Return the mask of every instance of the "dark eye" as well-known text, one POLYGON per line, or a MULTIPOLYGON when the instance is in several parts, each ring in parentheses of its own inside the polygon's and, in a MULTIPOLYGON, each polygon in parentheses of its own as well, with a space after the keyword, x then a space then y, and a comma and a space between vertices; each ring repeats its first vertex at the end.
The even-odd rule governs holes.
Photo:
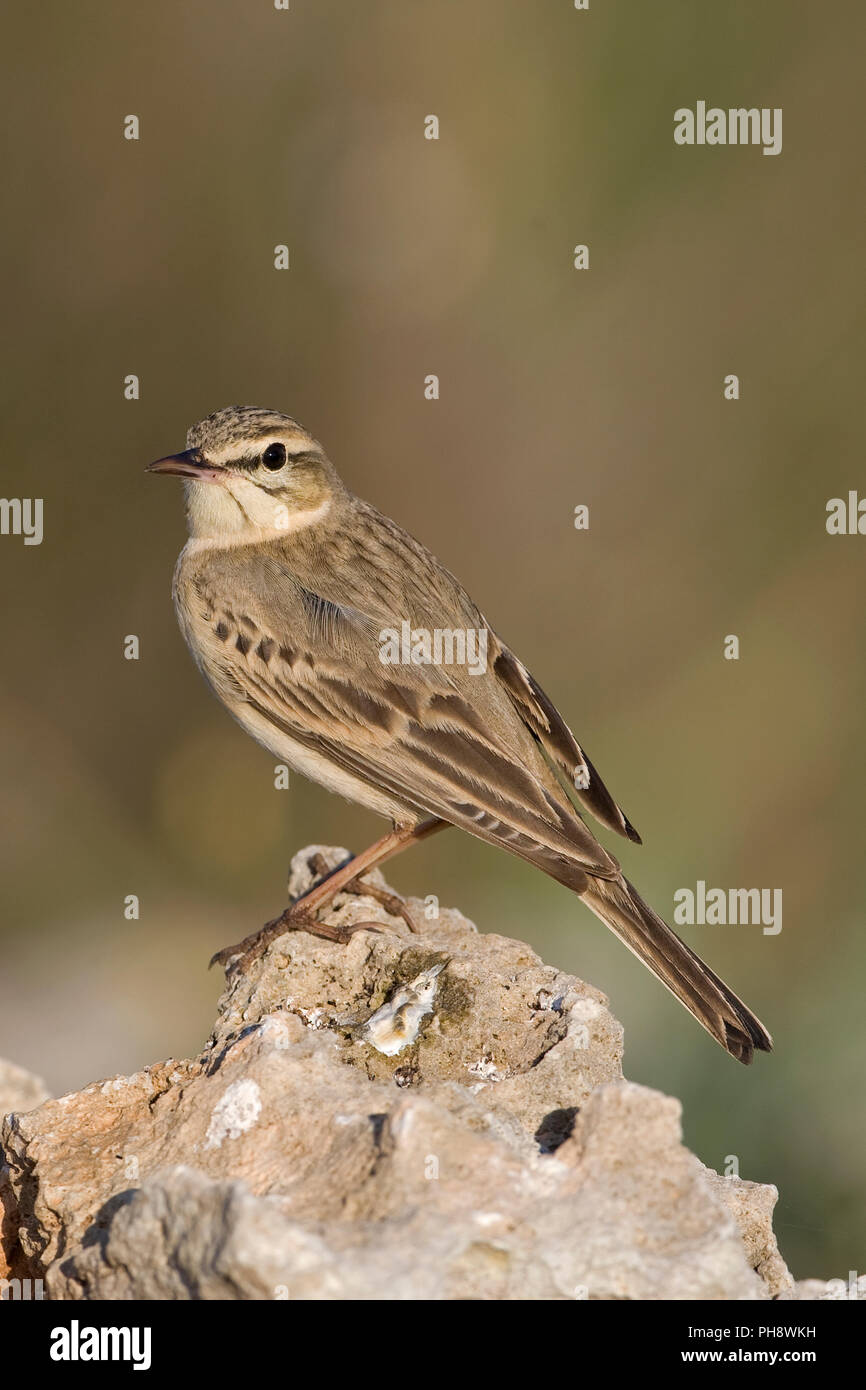
POLYGON ((272 443, 265 450, 262 455, 262 461, 265 467, 274 471, 280 469, 286 461, 286 449, 284 444, 280 443, 272 443))

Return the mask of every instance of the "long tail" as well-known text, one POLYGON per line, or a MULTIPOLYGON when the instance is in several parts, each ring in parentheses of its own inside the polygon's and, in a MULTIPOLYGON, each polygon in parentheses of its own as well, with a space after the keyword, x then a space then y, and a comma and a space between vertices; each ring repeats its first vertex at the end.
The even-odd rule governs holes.
POLYGON ((667 925, 640 896, 628 881, 621 877, 613 880, 590 878, 587 885, 580 890, 581 899, 684 1005, 710 1034, 739 1062, 750 1064, 754 1049, 772 1051, 772 1039, 762 1024, 728 987, 667 925))

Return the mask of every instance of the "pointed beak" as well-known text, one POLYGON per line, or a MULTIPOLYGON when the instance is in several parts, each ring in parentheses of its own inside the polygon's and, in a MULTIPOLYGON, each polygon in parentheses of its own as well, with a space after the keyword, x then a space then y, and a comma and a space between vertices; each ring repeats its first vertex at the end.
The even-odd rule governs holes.
POLYGON ((167 456, 147 465, 146 471, 197 479, 203 481, 220 481, 221 471, 204 462, 198 450, 192 449, 173 456, 167 456))

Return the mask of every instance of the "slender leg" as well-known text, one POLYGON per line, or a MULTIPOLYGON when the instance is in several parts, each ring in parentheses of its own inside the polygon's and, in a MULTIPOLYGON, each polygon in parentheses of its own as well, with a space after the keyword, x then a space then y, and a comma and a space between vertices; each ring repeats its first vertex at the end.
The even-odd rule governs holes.
MULTIPOLYGON (((348 927, 335 927, 318 921, 315 914, 333 900, 337 893, 352 886, 363 874, 445 827, 449 823, 438 818, 432 818, 415 826, 396 827, 362 853, 338 868, 294 902, 280 915, 236 945, 225 948, 212 957, 210 964, 226 965, 234 957, 241 957, 236 962, 236 968, 243 971, 262 954, 272 940, 290 930, 303 930, 326 939, 345 943, 356 930, 379 930, 367 923, 358 923, 348 927)), ((363 893, 369 891, 369 885, 357 885, 363 893)))
MULTIPOLYGON (((343 885, 342 893, 371 897, 382 905, 390 915, 402 916, 411 931, 415 931, 416 927, 411 914, 403 899, 383 887, 364 881, 359 875, 343 885)), ((318 853, 309 858, 308 864, 317 879, 325 879, 335 872, 337 868, 331 868, 322 854, 318 853)), ((349 856, 351 861, 355 856, 349 856)))

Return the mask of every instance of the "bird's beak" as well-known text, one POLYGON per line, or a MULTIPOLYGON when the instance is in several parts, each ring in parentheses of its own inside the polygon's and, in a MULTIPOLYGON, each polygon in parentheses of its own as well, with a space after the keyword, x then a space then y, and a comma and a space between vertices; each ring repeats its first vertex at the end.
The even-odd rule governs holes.
POLYGON ((147 465, 146 471, 197 479, 203 481, 220 481, 222 476, 221 471, 205 463, 198 450, 192 449, 176 455, 167 456, 147 465))

